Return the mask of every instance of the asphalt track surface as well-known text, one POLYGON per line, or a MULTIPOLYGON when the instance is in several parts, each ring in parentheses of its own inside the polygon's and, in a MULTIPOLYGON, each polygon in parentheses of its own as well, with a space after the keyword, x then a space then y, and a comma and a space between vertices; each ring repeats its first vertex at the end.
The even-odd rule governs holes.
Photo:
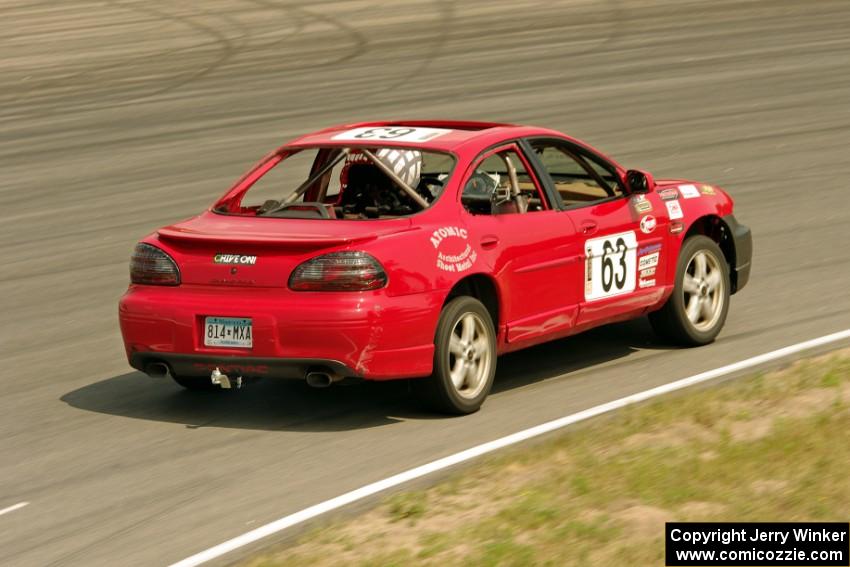
POLYGON ((2 391, 0 398, 0 509, 25 501, 28 506, 0 515, 0 563, 12 565, 153 565, 170 563, 294 511, 414 466, 542 422, 686 376, 850 326, 850 205, 850 3, 845 0, 519 2, 292 2, 220 0, 200 3, 107 1, 7 2, 0 6, 0 271, 2 391), (545 124, 588 140, 629 166, 716 183, 733 193, 738 218, 754 229, 756 251, 751 284, 734 299, 725 331, 711 347, 674 350, 654 340, 644 320, 617 325, 501 358, 494 392, 480 413, 456 419, 437 418, 418 411, 403 383, 308 390, 293 383, 265 382, 244 390, 193 395, 168 382, 150 379, 126 367, 117 325, 116 302, 126 286, 128 254, 136 240, 157 227, 201 211, 257 158, 289 137, 330 124, 388 117, 463 118, 545 124))

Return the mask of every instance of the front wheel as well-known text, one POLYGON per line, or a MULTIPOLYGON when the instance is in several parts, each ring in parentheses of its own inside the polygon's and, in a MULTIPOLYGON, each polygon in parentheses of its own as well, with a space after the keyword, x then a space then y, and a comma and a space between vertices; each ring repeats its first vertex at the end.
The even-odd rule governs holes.
POLYGON ((678 259, 674 291, 662 309, 649 315, 649 320, 658 335, 675 343, 692 346, 704 345, 713 342, 725 323, 729 307, 730 287, 729 267, 718 245, 708 237, 698 235, 687 238, 682 247, 678 259))
POLYGON ((453 299, 444 307, 439 320, 435 337, 435 348, 433 372, 431 376, 419 381, 420 391, 432 407, 442 412, 459 415, 473 413, 479 409, 492 387, 496 365, 496 335, 494 326, 488 311, 480 301, 471 297, 464 296, 453 299))

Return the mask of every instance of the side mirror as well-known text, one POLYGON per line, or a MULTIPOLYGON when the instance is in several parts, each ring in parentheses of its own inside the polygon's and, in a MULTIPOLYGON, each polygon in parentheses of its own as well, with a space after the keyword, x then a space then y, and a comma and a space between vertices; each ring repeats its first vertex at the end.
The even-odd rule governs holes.
POLYGON ((655 182, 653 176, 648 172, 641 170, 633 170, 635 169, 627 171, 625 178, 628 191, 631 194, 645 194, 654 190, 655 186, 655 182))

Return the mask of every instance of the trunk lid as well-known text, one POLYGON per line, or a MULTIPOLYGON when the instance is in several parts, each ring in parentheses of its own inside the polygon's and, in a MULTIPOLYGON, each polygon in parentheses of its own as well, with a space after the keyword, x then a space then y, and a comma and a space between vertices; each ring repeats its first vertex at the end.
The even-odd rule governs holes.
POLYGON ((383 236, 411 230, 411 220, 405 219, 362 221, 311 219, 291 219, 230 216, 208 212, 196 217, 159 229, 158 238, 172 255, 180 268, 182 284, 190 284, 235 287, 286 287, 290 273, 298 264, 323 252, 338 249, 347 249, 383 236))

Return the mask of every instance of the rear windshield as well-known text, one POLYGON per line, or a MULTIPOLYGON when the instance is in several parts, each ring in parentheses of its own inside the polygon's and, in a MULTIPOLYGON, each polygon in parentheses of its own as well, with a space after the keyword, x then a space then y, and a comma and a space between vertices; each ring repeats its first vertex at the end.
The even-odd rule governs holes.
POLYGON ((441 194, 455 165, 455 159, 449 154, 439 152, 377 146, 371 148, 334 146, 286 150, 259 165, 255 173, 263 172, 255 181, 216 206, 215 212, 248 216, 286 218, 345 219, 358 220, 402 217, 416 213, 431 206, 441 194))

